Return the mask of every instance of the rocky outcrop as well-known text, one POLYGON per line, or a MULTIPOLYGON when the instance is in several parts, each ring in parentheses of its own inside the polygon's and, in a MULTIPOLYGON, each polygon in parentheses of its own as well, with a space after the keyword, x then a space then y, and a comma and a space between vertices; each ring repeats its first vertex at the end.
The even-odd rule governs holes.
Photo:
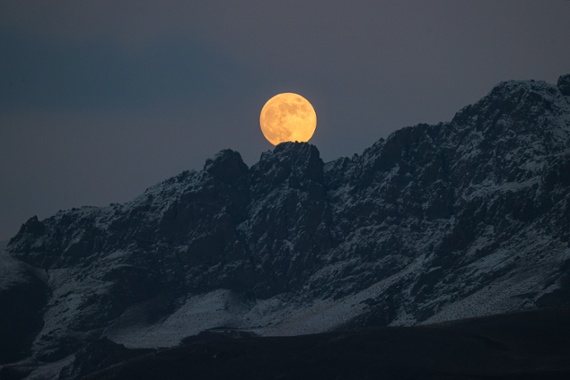
POLYGON ((560 91, 563 95, 570 96, 570 74, 566 75, 560 76, 557 82, 557 85, 560 91))

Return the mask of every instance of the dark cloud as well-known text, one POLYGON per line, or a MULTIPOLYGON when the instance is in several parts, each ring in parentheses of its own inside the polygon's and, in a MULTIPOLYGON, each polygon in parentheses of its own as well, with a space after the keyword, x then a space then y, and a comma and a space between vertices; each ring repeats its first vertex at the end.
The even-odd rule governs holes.
POLYGON ((457 110, 486 94, 497 81, 512 79, 539 79, 555 82, 559 74, 570 72, 570 31, 568 27, 569 1, 502 0, 458 1, 437 0, 367 1, 255 0, 233 1, 60 1, 56 2, 3 0, 0 4, 0 173, 3 181, 0 193, 0 240, 10 237, 27 217, 38 213, 41 219, 62 208, 127 200, 155 182, 185 169, 197 168, 220 149, 229 147, 240 151, 248 164, 255 162, 262 151, 272 148, 259 132, 258 117, 263 102, 280 91, 300 92, 314 104, 319 122, 313 141, 327 160, 359 152, 397 128, 417 123, 449 120, 457 110))
POLYGON ((241 66, 204 45, 190 41, 171 39, 157 42, 143 51, 124 51, 110 41, 92 41, 84 43, 54 41, 40 37, 10 35, 6 30, 0 34, 0 48, 6 56, 0 63, 0 70, 3 74, 0 84, 0 109, 27 111, 40 108, 49 108, 53 110, 90 110, 129 109, 133 111, 158 103, 179 103, 183 101, 191 105, 210 103, 221 95, 225 97, 238 94, 239 89, 251 83, 251 76, 241 66))

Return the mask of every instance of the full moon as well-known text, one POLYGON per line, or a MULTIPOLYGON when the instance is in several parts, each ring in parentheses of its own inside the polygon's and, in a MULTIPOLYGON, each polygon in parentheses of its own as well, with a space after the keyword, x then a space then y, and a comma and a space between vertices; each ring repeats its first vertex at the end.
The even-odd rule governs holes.
POLYGON ((312 137, 317 125, 317 119, 315 111, 310 102, 300 95, 293 93, 281 93, 273 97, 266 102, 261 111, 260 118, 260 124, 262 132, 266 139, 273 145, 277 145, 283 142, 307 142, 312 137))

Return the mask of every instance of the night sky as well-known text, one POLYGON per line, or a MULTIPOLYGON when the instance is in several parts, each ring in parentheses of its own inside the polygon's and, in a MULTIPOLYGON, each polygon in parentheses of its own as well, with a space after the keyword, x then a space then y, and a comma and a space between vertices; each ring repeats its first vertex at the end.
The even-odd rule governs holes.
POLYGON ((272 149, 259 130, 259 113, 265 101, 278 92, 298 92, 311 101, 318 115, 318 126, 312 141, 325 161, 360 153, 377 140, 400 128, 422 122, 433 123, 450 120, 456 111, 486 95, 499 80, 534 79, 555 83, 560 74, 570 73, 570 1, 560 0, 402 0, 340 1, 336 0, 144 1, 0 1, 0 9, 0 241, 12 237, 24 221, 36 214, 41 220, 62 209, 87 205, 104 206, 112 202, 124 202, 141 193, 145 188, 182 171, 201 168, 205 160, 226 147, 239 151, 248 165, 255 163, 263 151, 272 149))

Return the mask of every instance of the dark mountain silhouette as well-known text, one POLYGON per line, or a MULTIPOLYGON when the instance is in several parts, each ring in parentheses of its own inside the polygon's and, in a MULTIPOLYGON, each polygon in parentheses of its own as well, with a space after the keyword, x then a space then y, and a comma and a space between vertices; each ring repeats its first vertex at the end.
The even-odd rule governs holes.
POLYGON ((543 379, 567 379, 570 371, 570 326, 567 322, 570 317, 570 309, 550 309, 488 317, 430 326, 367 329, 355 331, 345 331, 290 337, 198 339, 174 349, 158 350, 88 377, 90 379, 186 379, 190 378, 211 379, 227 379, 230 373, 232 379, 379 379, 543 379))
POLYGON ((5 311, 0 318, 0 363, 16 362, 22 371, 31 370, 30 377, 73 378, 84 372, 68 370, 86 346, 105 338, 106 345, 142 349, 177 346, 182 338, 215 328, 238 329, 262 336, 296 335, 387 326, 408 326, 569 304, 570 297, 570 75, 561 77, 556 86, 536 81, 504 81, 480 101, 459 111, 451 122, 402 128, 356 156, 323 163, 315 146, 305 143, 285 143, 262 155, 258 163, 248 168, 236 151, 224 150, 206 162, 202 171, 187 171, 156 185, 131 202, 100 208, 86 207, 64 211, 44 220, 28 219, 0 257, 0 310, 5 311))

